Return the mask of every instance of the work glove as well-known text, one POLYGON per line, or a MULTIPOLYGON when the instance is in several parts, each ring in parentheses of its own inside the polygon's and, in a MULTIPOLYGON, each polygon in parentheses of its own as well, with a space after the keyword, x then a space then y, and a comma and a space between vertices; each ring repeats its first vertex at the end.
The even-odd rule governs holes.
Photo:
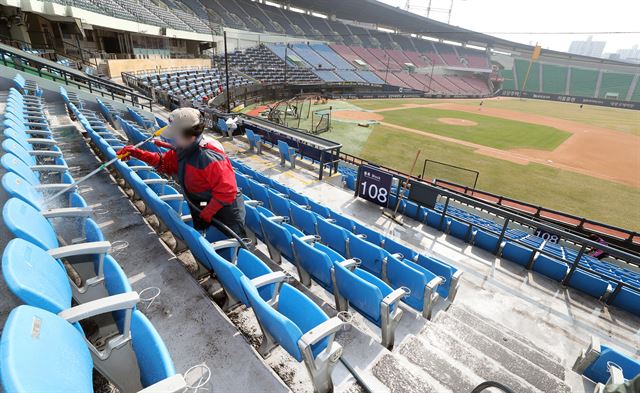
POLYGON ((144 152, 139 149, 136 148, 131 145, 127 145, 120 149, 117 153, 121 160, 126 161, 131 157, 140 158, 144 152))

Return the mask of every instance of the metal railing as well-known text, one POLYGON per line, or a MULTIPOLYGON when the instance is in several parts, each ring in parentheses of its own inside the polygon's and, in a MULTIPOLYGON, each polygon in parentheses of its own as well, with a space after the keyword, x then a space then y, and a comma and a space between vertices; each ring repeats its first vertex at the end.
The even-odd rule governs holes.
MULTIPOLYGON (((430 179, 432 184, 454 192, 462 194, 477 200, 496 205, 510 211, 514 211, 534 218, 561 225, 567 228, 586 234, 594 233, 600 235, 608 241, 616 241, 620 246, 633 251, 640 250, 640 236, 637 232, 592 220, 556 210, 547 208, 499 195, 440 179, 430 179)), ((359 166, 370 162, 362 158, 341 152, 340 159, 348 163, 359 166)), ((402 177, 414 177, 401 171, 381 165, 375 164, 377 166, 402 177)), ((419 179, 424 181, 429 179, 419 179)))
POLYGON ((31 73, 40 77, 46 78, 56 82, 63 82, 68 86, 72 85, 80 90, 86 90, 90 93, 98 95, 118 101, 152 111, 152 100, 144 95, 139 94, 128 88, 109 81, 104 81, 99 78, 91 77, 78 72, 70 72, 60 66, 34 55, 22 54, 2 48, 0 48, 0 63, 6 66, 10 66, 18 70, 31 73))

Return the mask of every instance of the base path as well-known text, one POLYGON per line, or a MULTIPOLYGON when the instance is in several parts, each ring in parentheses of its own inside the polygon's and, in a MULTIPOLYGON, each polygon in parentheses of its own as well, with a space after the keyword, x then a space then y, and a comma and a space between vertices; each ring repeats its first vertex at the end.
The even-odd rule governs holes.
MULTIPOLYGON (((553 151, 530 149, 499 150, 476 144, 479 153, 516 162, 526 160, 630 185, 640 187, 640 137, 630 134, 581 123, 544 116, 497 108, 478 107, 453 103, 436 103, 423 105, 411 104, 395 108, 387 108, 375 111, 375 113, 412 108, 433 108, 472 113, 487 116, 552 127, 572 133, 570 137, 553 151)), ((445 138, 449 141, 469 146, 469 143, 452 138, 445 138)), ((413 130, 440 139, 444 137, 417 130, 413 130)), ((407 128, 388 123, 383 123, 396 128, 407 130, 407 128)))
POLYGON ((384 116, 373 112, 362 111, 348 110, 336 110, 331 113, 332 118, 336 120, 359 121, 380 121, 384 119, 384 116))

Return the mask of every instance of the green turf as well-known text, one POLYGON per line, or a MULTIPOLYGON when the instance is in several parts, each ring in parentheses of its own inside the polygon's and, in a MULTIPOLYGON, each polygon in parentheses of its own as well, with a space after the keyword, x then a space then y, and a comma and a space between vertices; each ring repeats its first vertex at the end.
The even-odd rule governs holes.
MULTIPOLYGON (((545 116, 587 124, 622 132, 626 132, 640 136, 640 111, 630 110, 589 105, 585 105, 581 108, 576 104, 538 100, 525 100, 504 98, 489 100, 483 100, 483 107, 498 108, 545 116)), ((353 100, 349 102, 368 110, 376 110, 386 108, 400 107, 404 104, 418 104, 441 103, 447 102, 465 105, 478 106, 480 100, 476 99, 437 100, 431 99, 385 99, 383 100, 353 100)))
POLYGON ((528 148, 544 150, 553 150, 568 138, 572 134, 551 127, 503 119, 464 112, 427 108, 409 108, 384 112, 384 122, 445 136, 486 146, 501 149, 528 148), (466 126, 450 125, 440 122, 438 118, 453 118, 469 120, 478 124, 473 126, 466 126))
MULTIPOLYGON (((372 128, 351 127, 349 130, 342 128, 325 136, 344 145, 344 151, 378 163, 408 172, 414 155, 419 148, 423 151, 415 174, 421 173, 423 160, 427 158, 481 171, 477 188, 535 204, 635 230, 640 230, 640 210, 631 207, 640 205, 640 196, 636 188, 538 164, 521 165, 475 153, 471 148, 399 130, 381 125, 372 128)), ((442 170, 437 175, 443 179, 451 175, 442 170)), ((461 177, 448 180, 461 181, 461 177)))

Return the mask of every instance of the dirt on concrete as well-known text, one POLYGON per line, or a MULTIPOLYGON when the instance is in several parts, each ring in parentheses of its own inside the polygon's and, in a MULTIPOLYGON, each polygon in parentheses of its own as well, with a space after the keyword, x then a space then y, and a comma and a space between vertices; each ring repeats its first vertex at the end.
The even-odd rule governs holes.
MULTIPOLYGON (((571 133, 570 137, 553 151, 525 149, 499 150, 418 130, 414 130, 388 123, 382 124, 407 131, 425 134, 432 137, 475 148, 478 153, 523 164, 534 162, 617 182, 640 188, 640 137, 631 134, 567 120, 499 108, 478 107, 446 102, 427 104, 407 104, 399 107, 379 109, 375 113, 412 108, 434 108, 479 114, 499 118, 552 127, 571 133)), ((360 112, 368 115, 372 112, 360 112)))

